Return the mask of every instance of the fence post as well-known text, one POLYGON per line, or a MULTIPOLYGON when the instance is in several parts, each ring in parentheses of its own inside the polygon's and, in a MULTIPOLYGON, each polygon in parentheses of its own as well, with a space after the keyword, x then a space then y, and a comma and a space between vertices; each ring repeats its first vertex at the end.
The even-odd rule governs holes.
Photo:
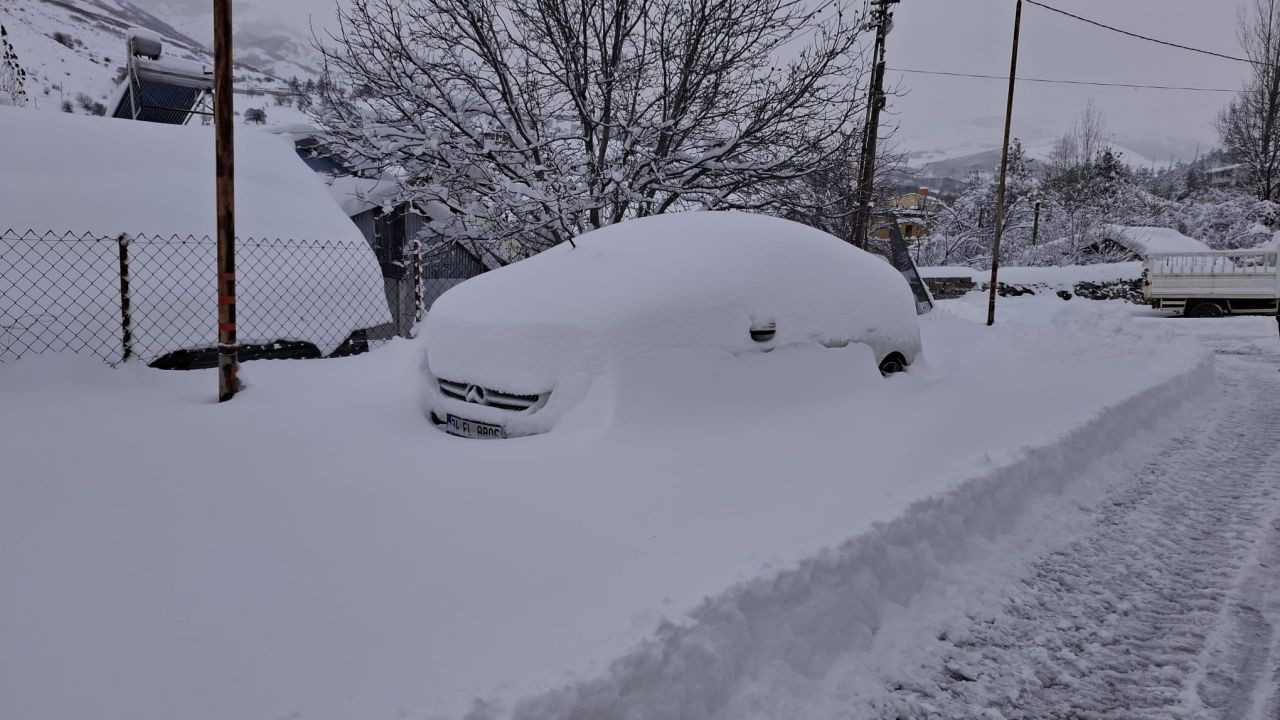
POLYGON ((122 232, 118 237, 119 279, 122 335, 122 362, 128 361, 133 355, 131 324, 131 306, 129 272, 128 248, 130 237, 122 232))
POLYGON ((412 243, 411 247, 411 251, 413 255, 414 301, 414 321, 415 323, 421 320, 424 311, 423 304, 422 269, 421 262, 420 241, 415 239, 412 243))

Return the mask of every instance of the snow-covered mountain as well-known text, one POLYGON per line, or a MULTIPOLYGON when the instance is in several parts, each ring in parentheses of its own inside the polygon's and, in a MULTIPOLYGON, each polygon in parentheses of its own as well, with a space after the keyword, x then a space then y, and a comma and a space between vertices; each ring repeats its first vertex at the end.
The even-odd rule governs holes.
MULTIPOLYGON (((989 117, 955 123, 930 135, 896 139, 899 150, 906 153, 906 163, 909 175, 920 178, 960 181, 973 171, 991 172, 998 166, 1001 154, 999 146, 1003 130, 1003 118, 989 117)), ((1212 149, 1208 145, 1192 139, 1151 135, 1140 136, 1123 133, 1111 133, 1110 146, 1121 153, 1125 162, 1134 167, 1164 167, 1176 161, 1190 161, 1212 149)), ((1049 156, 1065 127, 1050 129, 1024 123, 1015 126, 1013 135, 1020 140, 1029 158, 1042 161, 1049 156)))
MULTIPOLYGON (((4 24, 21 64, 28 72, 27 93, 36 109, 64 109, 69 102, 72 112, 94 112, 94 103, 105 103, 122 75, 126 58, 125 31, 132 26, 145 29, 163 39, 165 56, 210 62, 211 15, 195 16, 176 5, 149 2, 147 10, 126 0, 0 0, 0 24, 4 24)), ((315 52, 307 39, 277 24, 257 21, 250 14, 236 19, 237 91, 254 88, 269 90, 283 89, 287 77, 308 78, 318 74, 315 52)), ((293 108, 276 107, 277 119, 301 119, 293 108)), ((236 105, 267 105, 271 117, 271 102, 239 98, 236 105)))

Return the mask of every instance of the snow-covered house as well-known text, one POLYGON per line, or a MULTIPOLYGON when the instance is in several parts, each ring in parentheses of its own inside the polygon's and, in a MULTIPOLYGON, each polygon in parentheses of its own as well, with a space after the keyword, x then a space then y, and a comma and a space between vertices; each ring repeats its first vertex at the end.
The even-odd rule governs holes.
POLYGON ((1186 236, 1174 229, 1162 227, 1140 226, 1106 225, 1103 229, 1101 240, 1085 248, 1084 253, 1114 257, 1120 257, 1126 260, 1142 260, 1153 254, 1168 253, 1184 253, 1207 252, 1211 250, 1205 243, 1186 236))
POLYGON ((873 219, 877 226, 873 228, 873 235, 886 241, 891 235, 886 225, 896 220, 905 239, 915 240, 928 235, 936 218, 943 208, 943 203, 937 198, 930 195, 929 189, 921 187, 915 192, 893 196, 886 201, 885 206, 888 212, 876 215, 873 219))
MULTIPOLYGON (((170 125, 0 107, 0 269, 0 357, 8 347, 30 347, 36 337, 18 338, 14 333, 38 333, 44 340, 63 338, 56 346, 77 349, 65 333, 84 333, 87 326, 120 329, 119 261, 114 240, 123 234, 132 239, 128 250, 134 355, 149 361, 169 353, 212 347, 216 344, 214 134, 210 127, 170 125)), ((238 320, 240 343, 269 345, 281 340, 308 343, 325 356, 362 338, 366 330, 391 322, 377 259, 364 238, 333 199, 323 181, 300 160, 287 139, 238 125, 235 139, 238 320)), ((92 349, 107 360, 119 360, 119 342, 100 342, 92 349)))
POLYGON ((1247 183, 1249 171, 1248 165, 1241 163, 1216 166, 1205 171, 1205 181, 1210 187, 1221 188, 1241 187, 1247 183))

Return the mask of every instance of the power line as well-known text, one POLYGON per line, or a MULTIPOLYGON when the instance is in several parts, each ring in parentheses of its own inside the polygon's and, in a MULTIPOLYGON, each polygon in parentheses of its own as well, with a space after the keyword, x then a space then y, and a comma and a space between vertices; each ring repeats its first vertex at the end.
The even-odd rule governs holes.
POLYGON ((1273 63, 1262 62, 1171 42, 1129 31, 1062 10, 1034 0, 1025 0, 1030 4, 1071 18, 1094 26, 1134 38, 1166 46, 1219 58, 1240 62, 1259 65, 1273 65, 1273 63))
MULTIPOLYGON (((1143 89, 1207 92, 1220 93, 1238 93, 1242 90, 1232 89, 1180 86, 1154 85, 1058 79, 1018 77, 1017 81, 1041 83, 1143 89)), ((886 68, 895 72, 915 74, 999 80, 1007 81, 1008 76, 901 68, 886 68)))

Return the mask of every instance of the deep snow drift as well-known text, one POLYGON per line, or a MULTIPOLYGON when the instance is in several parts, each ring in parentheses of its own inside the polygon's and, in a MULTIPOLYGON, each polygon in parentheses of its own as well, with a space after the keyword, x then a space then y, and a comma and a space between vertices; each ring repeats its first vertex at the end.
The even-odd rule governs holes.
POLYGON ((498 442, 454 439, 428 426, 416 398, 420 343, 402 340, 369 355, 335 360, 261 362, 244 367, 248 390, 231 403, 215 406, 213 372, 167 373, 130 365, 113 371, 88 358, 40 356, 0 366, 0 577, 0 716, 27 719, 86 717, 127 720, 283 717, 351 719, 516 714, 532 717, 703 717, 721 712, 743 683, 768 668, 811 678, 867 647, 889 609, 921 601, 928 579, 977 552, 1042 497, 1055 495, 1094 459, 1117 450, 1153 416, 1169 415, 1212 382, 1208 355, 1198 346, 1130 323, 1131 305, 1034 298, 1002 301, 1000 324, 990 330, 965 318, 984 312, 982 297, 943 305, 923 322, 926 359, 904 375, 881 379, 857 347, 726 358, 674 350, 623 372, 607 409, 542 436, 498 442))

